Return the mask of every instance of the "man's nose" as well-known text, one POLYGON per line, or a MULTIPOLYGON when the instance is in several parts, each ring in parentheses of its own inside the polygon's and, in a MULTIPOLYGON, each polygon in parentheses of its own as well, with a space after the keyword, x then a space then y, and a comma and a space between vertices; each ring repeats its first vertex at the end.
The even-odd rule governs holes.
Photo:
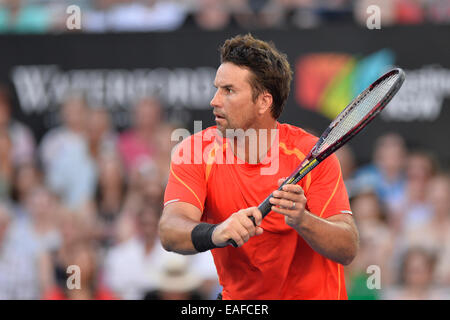
POLYGON ((219 90, 216 90, 216 91, 211 101, 210 100, 210 105, 215 108, 217 107, 221 107, 221 102, 219 90))

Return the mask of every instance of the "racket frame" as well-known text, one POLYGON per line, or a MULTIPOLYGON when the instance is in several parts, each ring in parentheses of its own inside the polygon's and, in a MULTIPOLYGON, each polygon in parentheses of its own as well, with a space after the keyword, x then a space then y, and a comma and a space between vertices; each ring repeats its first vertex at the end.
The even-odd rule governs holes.
MULTIPOLYGON (((343 109, 322 134, 317 142, 312 148, 306 157, 301 163, 293 172, 280 186, 277 190, 281 190, 285 184, 296 184, 321 162, 336 151, 354 137, 374 119, 386 106, 390 102, 402 85, 405 79, 405 72, 400 68, 394 68, 380 77, 375 81, 355 98, 343 109), (346 114, 359 105, 357 104, 381 82, 392 75, 398 73, 398 78, 392 86, 384 96, 358 124, 353 127, 339 139, 322 151, 318 152, 321 145, 333 128, 337 126, 340 121, 345 118, 346 114)), ((272 211, 270 200, 273 196, 273 191, 258 207, 262 214, 263 218, 272 211)), ((237 247, 236 243, 231 238, 227 243, 237 247)), ((252 215, 250 218, 256 226, 255 220, 252 215)))

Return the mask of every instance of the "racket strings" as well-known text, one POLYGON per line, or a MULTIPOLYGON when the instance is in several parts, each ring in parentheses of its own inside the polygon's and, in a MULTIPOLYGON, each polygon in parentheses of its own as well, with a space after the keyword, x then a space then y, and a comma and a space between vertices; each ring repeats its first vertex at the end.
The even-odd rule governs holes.
POLYGON ((381 81, 370 90, 366 90, 359 96, 347 107, 343 111, 334 122, 334 126, 330 131, 316 151, 318 153, 320 153, 336 142, 340 139, 353 128, 359 124, 386 96, 392 87, 397 81, 399 78, 399 73, 394 73, 381 81))

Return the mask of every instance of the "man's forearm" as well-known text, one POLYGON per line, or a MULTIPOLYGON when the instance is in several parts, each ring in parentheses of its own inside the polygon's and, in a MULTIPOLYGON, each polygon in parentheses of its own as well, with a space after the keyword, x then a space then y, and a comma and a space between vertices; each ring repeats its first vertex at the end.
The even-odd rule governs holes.
POLYGON ((161 243, 165 250, 170 251, 176 252, 182 254, 195 254, 199 252, 194 248, 192 243, 191 236, 192 230, 199 222, 188 218, 184 216, 180 215, 174 215, 166 216, 162 215, 159 225, 159 231, 161 243))
POLYGON ((356 227, 350 223, 342 221, 332 221, 321 218, 307 211, 305 211, 299 226, 295 229, 310 246, 314 250, 327 258, 344 265, 348 265, 355 258, 358 248, 358 233, 356 227))

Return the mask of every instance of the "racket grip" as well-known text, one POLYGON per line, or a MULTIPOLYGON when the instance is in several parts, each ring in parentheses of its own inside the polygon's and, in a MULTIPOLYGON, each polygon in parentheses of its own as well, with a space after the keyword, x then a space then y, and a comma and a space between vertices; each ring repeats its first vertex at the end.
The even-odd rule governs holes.
MULTIPOLYGON (((227 242, 228 245, 231 245, 236 248, 237 247, 238 247, 237 243, 232 239, 229 239, 227 242)), ((252 216, 249 217, 249 218, 253 223, 256 226, 255 218, 252 216)))
MULTIPOLYGON (((273 197, 273 193, 271 193, 258 207, 258 208, 262 214, 262 218, 263 218, 272 211, 272 205, 269 200, 273 197)), ((290 178, 289 176, 279 187, 278 190, 282 190, 283 186, 289 182, 290 178)), ((292 183, 296 183, 298 182, 294 182, 292 183)))
POLYGON ((227 242, 228 245, 231 245, 236 248, 238 247, 237 243, 232 239, 229 239, 227 242))
MULTIPOLYGON (((262 214, 262 218, 264 218, 271 210, 272 205, 269 201, 271 197, 273 197, 271 193, 258 207, 262 214)), ((252 216, 251 218, 253 218, 252 216)))
MULTIPOLYGON (((271 193, 258 207, 262 214, 262 218, 263 218, 273 210, 271 210, 272 206, 272 205, 269 200, 273 197, 273 193, 271 193)), ((227 242, 228 245, 232 245, 233 247, 237 247, 237 245, 235 241, 231 239, 230 238, 227 242)), ((287 183, 288 180, 284 181, 278 189, 279 190, 281 190, 283 186, 287 183)), ((256 223, 255 220, 253 216, 250 216, 249 219, 252 220, 253 223, 256 227, 256 223)))

